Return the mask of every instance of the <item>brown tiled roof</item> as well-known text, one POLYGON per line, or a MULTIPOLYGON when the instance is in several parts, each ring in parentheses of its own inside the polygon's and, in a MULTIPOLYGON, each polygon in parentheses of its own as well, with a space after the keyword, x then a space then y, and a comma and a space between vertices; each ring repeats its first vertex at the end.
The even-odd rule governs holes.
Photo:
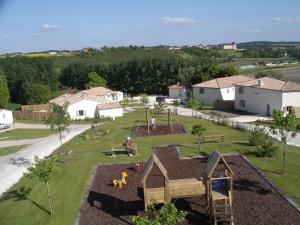
POLYGON ((98 106, 96 107, 100 110, 104 110, 111 109, 120 108, 122 107, 119 102, 109 102, 105 103, 96 105, 98 106))
POLYGON ((94 96, 103 96, 107 94, 108 93, 112 92, 113 91, 104 87, 94 87, 96 88, 91 88, 86 90, 80 91, 83 93, 87 95, 94 96))
POLYGON ((254 79, 249 81, 237 83, 236 85, 240 86, 253 87, 259 88, 266 89, 281 91, 285 92, 292 91, 300 91, 300 84, 298 83, 290 82, 292 81, 281 80, 269 77, 264 77, 262 78, 254 79))
POLYGON ((236 76, 232 76, 228 77, 218 78, 204 82, 194 85, 192 86, 195 87, 214 88, 225 88, 234 86, 234 84, 245 81, 253 80, 254 78, 242 75, 238 75, 236 76))
POLYGON ((192 85, 188 84, 177 83, 177 84, 172 85, 167 88, 171 89, 175 89, 188 88, 192 88, 192 85))

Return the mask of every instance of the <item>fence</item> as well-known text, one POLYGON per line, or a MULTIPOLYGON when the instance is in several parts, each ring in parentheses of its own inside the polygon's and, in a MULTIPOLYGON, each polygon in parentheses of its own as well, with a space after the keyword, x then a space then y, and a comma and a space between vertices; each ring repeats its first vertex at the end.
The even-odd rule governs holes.
POLYGON ((49 116, 49 112, 40 112, 24 111, 13 111, 13 118, 17 120, 25 120, 42 121, 46 121, 49 116))
POLYGON ((245 130, 252 130, 256 126, 255 124, 251 124, 242 122, 238 122, 225 118, 214 116, 206 115, 202 113, 198 112, 197 112, 195 116, 198 118, 203 119, 217 123, 217 124, 226 126, 238 129, 245 130))
POLYGON ((23 105, 21 109, 23 111, 33 111, 31 112, 43 111, 48 112, 50 107, 49 104, 41 104, 37 105, 23 105))

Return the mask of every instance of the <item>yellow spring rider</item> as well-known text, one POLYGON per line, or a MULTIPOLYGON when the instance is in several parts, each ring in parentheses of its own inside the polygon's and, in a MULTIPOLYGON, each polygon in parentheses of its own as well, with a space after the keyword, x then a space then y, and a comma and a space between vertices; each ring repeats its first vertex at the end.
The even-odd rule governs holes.
POLYGON ((121 179, 114 179, 112 182, 115 187, 122 188, 124 183, 124 185, 127 184, 126 177, 129 175, 124 171, 121 173, 122 177, 121 179))

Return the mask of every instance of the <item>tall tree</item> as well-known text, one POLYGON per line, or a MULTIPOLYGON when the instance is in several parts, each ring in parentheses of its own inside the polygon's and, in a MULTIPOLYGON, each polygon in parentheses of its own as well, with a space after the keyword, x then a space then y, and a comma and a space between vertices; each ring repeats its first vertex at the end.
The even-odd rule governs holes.
POLYGON ((50 189, 49 182, 56 168, 57 159, 52 158, 40 159, 36 156, 35 155, 34 163, 32 166, 27 169, 27 173, 25 173, 25 176, 27 176, 31 178, 35 177, 39 179, 41 182, 45 183, 47 187, 48 201, 50 212, 51 215, 53 215, 52 200, 50 189))
POLYGON ((27 85, 24 87, 25 91, 26 103, 29 104, 40 104, 47 103, 51 96, 51 89, 47 86, 42 84, 36 83, 32 83, 34 84, 27 85))
POLYGON ((9 92, 6 78, 3 71, 1 69, 0 71, 0 106, 1 108, 5 108, 7 106, 9 99, 9 92))
POLYGON ((51 129, 55 129, 57 132, 59 139, 62 145, 63 133, 65 131, 67 131, 70 124, 70 118, 67 110, 69 105, 70 104, 66 103, 62 106, 55 104, 51 104, 50 107, 50 114, 48 118, 45 122, 48 125, 50 125, 51 129))
POLYGON ((289 140, 295 138, 297 134, 296 132, 292 132, 291 130, 295 127, 296 117, 295 112, 293 109, 289 109, 288 113, 285 115, 284 111, 274 110, 273 113, 274 126, 271 127, 271 131, 275 134, 279 132, 283 148, 282 149, 283 155, 282 170, 282 174, 285 174, 286 170, 286 160, 287 158, 286 145, 289 140))
POLYGON ((105 87, 107 82, 107 81, 95 72, 92 72, 88 73, 88 81, 85 85, 85 88, 89 88, 98 87, 100 86, 105 87))

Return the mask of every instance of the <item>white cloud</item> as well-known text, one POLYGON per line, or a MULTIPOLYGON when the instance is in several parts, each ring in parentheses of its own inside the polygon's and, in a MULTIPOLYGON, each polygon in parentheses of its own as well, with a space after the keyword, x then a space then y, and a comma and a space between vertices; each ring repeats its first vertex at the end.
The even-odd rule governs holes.
POLYGON ((59 25, 51 24, 45 24, 41 27, 44 29, 49 30, 55 30, 63 28, 59 25))
POLYGON ((254 28, 252 29, 246 30, 247 33, 262 33, 262 30, 261 30, 254 28))
POLYGON ((295 18, 283 17, 285 18, 280 17, 276 17, 272 19, 276 22, 283 23, 300 23, 300 18, 295 18))
POLYGON ((182 25, 199 24, 200 22, 201 21, 192 18, 182 17, 162 17, 161 19, 160 17, 160 22, 165 25, 182 25))

